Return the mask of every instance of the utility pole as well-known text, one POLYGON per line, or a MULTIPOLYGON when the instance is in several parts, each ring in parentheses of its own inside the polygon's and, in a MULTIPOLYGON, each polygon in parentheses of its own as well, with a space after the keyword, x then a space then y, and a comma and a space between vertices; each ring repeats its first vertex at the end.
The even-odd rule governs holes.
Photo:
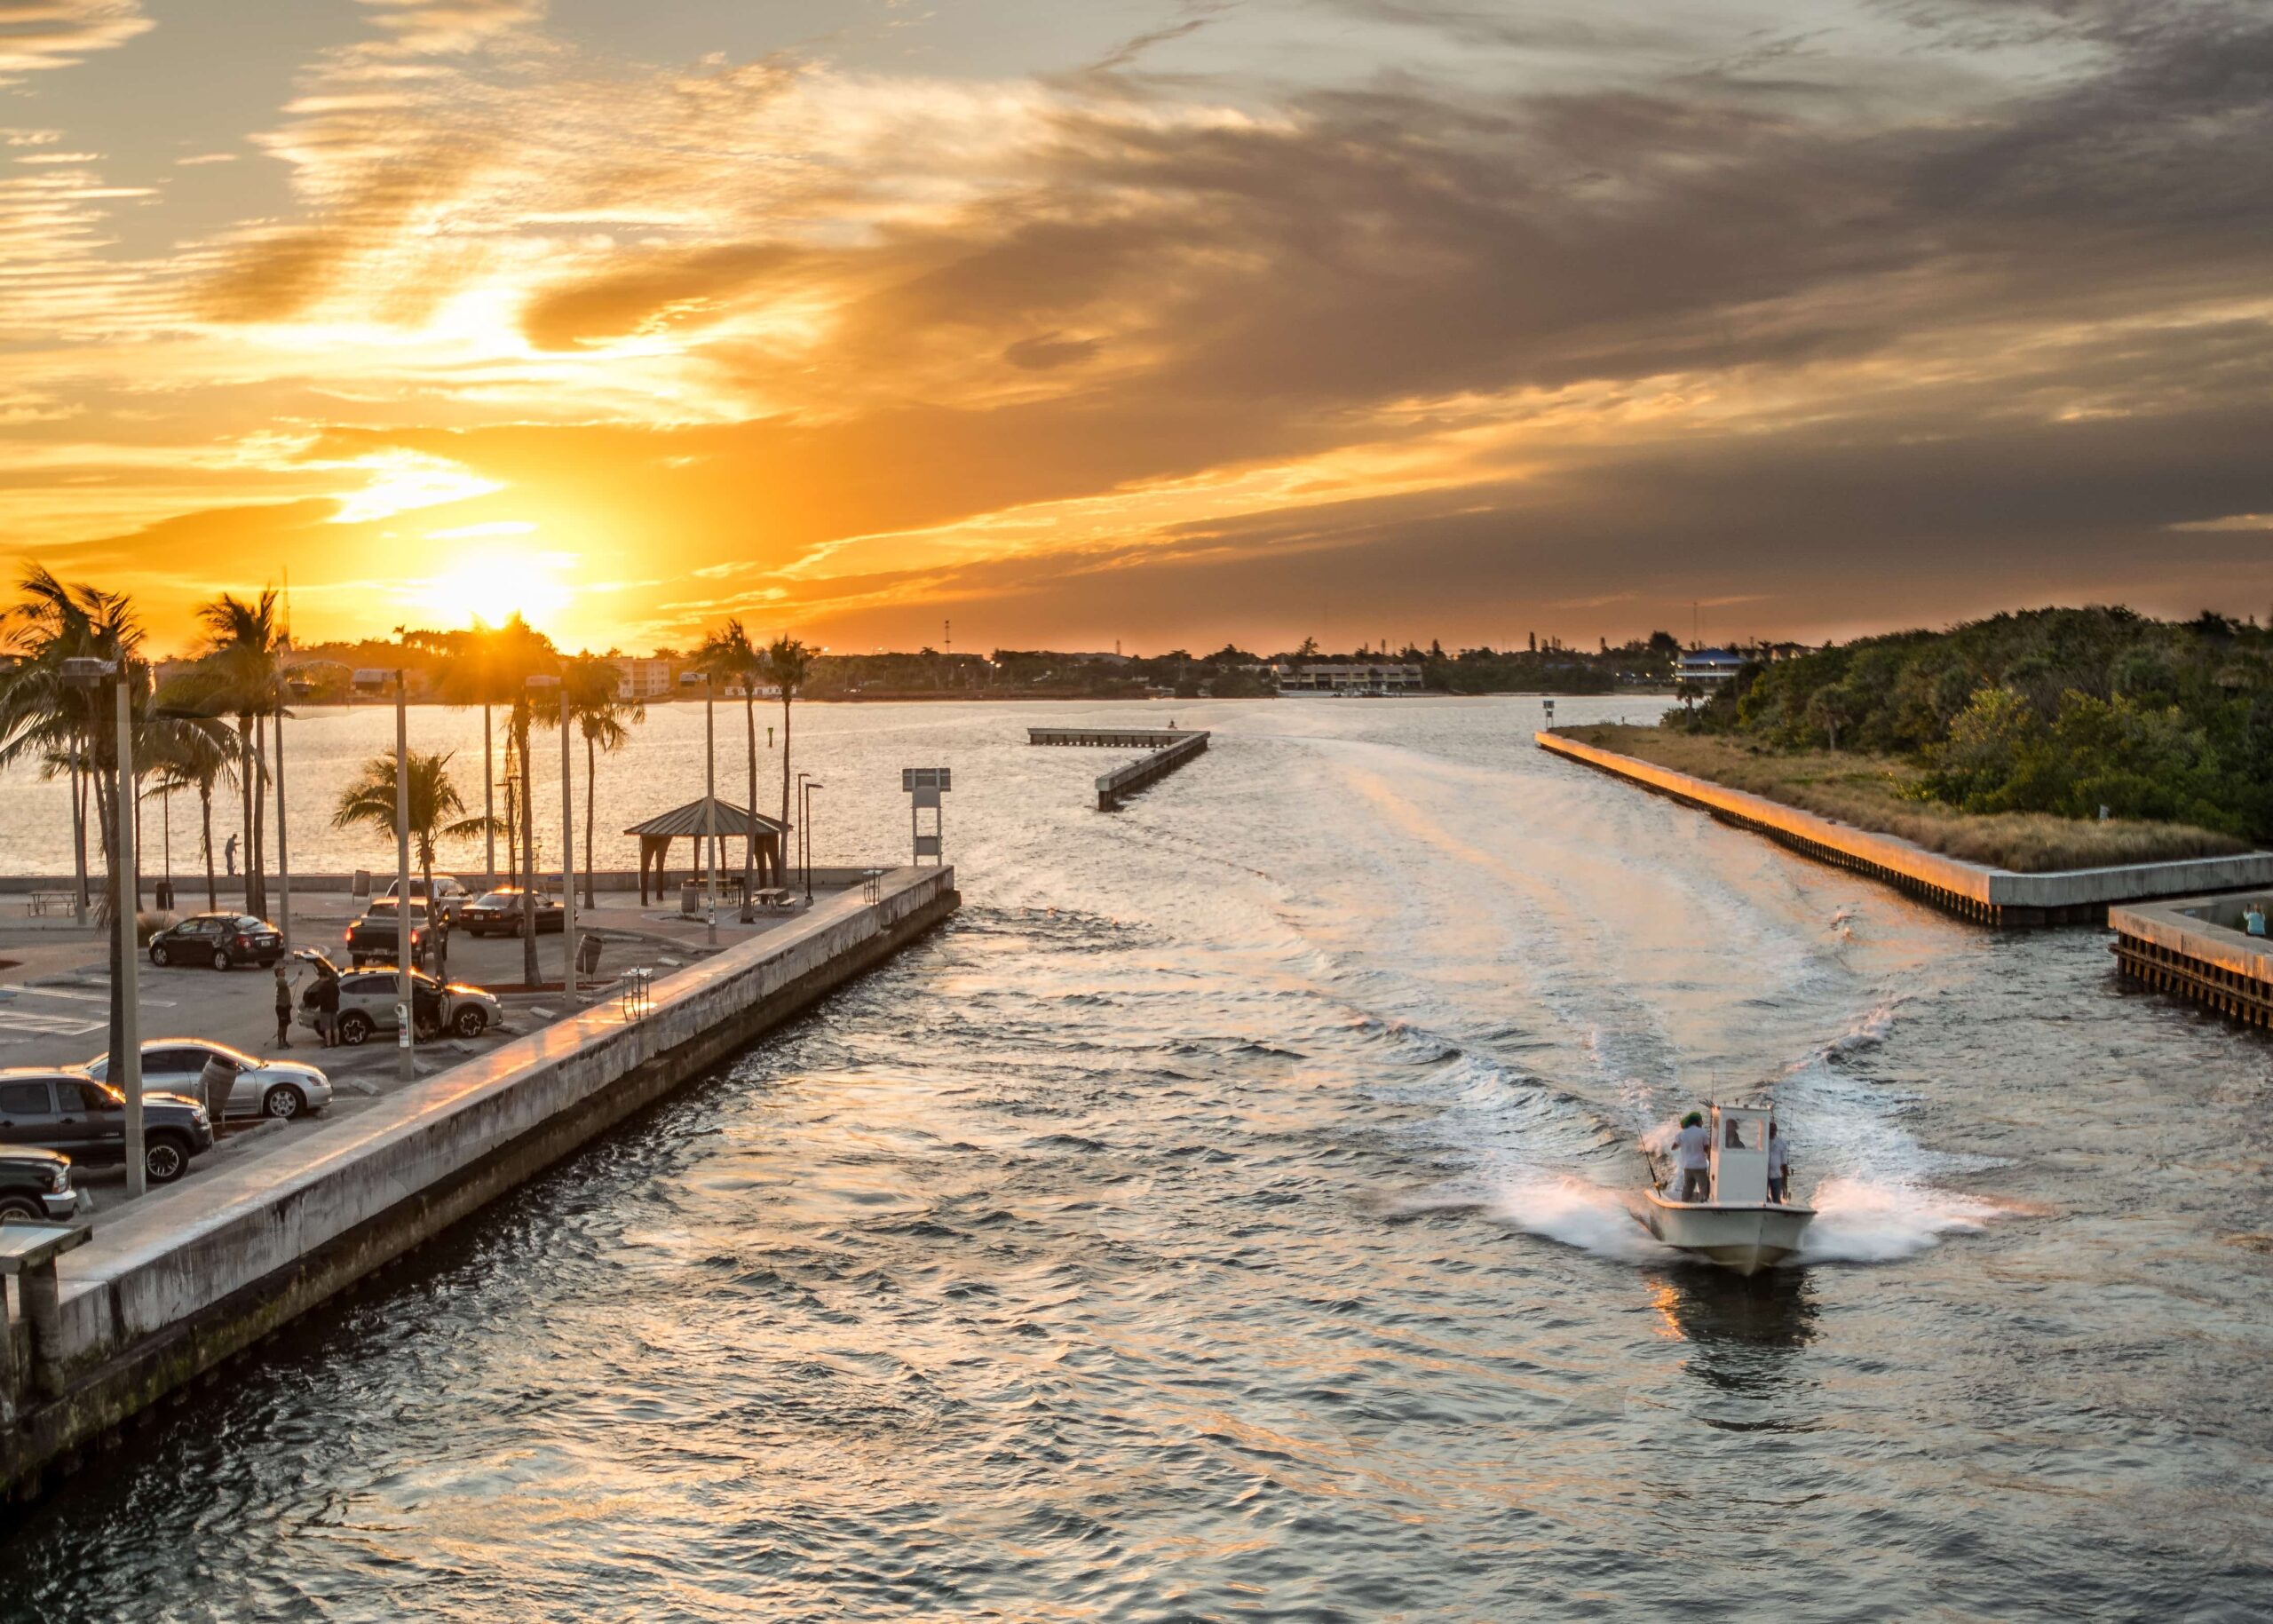
POLYGON ((717 863, 714 699, 716 687, 709 673, 705 671, 706 762, 705 835, 707 873, 707 941, 711 947, 717 946, 717 863))
POLYGON ((284 761, 283 704, 280 694, 274 719, 276 827, 279 875, 279 926, 286 955, 290 955, 294 947, 291 923, 284 761))
POLYGON ((415 1002, 411 964, 413 956, 409 846, 409 796, 408 767, 406 674, 400 667, 393 672, 396 704, 396 804, 398 835, 397 925, 398 954, 399 1075, 402 1081, 415 1081, 415 1002))
POLYGON ((577 997, 576 909, 573 839, 574 826, 570 685, 565 678, 560 683, 560 741, 564 940, 564 996, 572 1005, 577 997))
MULTIPOLYGON (((114 1065, 125 1102, 125 1152, 129 1198, 141 1197, 147 1190, 142 1071, 139 1034, 139 897, 113 889, 114 931, 119 945, 119 961, 115 972, 113 1002, 119 1013, 119 1046, 114 1052, 114 1065)), ((123 659, 116 662, 115 682, 118 790, 115 803, 118 826, 113 843, 125 885, 139 894, 133 815, 135 780, 131 755, 131 664, 123 659)))

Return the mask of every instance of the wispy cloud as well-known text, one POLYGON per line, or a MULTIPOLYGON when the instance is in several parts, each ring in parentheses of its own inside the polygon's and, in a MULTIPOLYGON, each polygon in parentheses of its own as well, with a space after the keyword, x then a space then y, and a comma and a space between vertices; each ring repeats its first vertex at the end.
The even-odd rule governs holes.
POLYGON ((75 65, 89 54, 123 44, 154 27, 137 0, 0 0, 0 84, 30 73, 75 65))

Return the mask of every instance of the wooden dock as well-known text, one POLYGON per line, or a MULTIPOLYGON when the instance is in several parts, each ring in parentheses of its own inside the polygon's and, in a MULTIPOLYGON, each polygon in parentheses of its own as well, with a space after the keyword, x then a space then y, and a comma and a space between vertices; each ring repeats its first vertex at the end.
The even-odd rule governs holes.
POLYGON ((1155 749, 1166 748, 1195 736, 1193 730, 1094 726, 1083 727, 1033 726, 1029 728, 1029 745, 1155 749))

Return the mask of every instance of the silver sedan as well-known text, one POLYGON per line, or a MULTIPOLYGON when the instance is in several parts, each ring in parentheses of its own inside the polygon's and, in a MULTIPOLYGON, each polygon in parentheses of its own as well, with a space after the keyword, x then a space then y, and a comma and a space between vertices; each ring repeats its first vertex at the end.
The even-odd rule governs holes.
MULTIPOLYGON (((289 1120, 322 1109, 333 1099, 333 1087, 321 1069, 297 1061, 259 1058, 219 1042, 199 1039, 168 1038, 149 1040, 141 1045, 144 1088, 176 1091, 202 1100, 201 1079, 209 1062, 218 1065, 234 1079, 226 1105, 228 1116, 263 1116, 289 1120)), ((106 1053, 89 1062, 86 1068, 98 1081, 107 1081, 106 1053)))

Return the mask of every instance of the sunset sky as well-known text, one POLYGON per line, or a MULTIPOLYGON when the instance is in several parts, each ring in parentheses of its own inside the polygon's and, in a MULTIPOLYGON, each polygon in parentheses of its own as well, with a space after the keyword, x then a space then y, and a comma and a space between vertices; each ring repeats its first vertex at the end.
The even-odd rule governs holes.
POLYGON ((524 610, 572 645, 684 644, 725 613, 844 649, 935 643, 952 615, 955 646, 1247 646, 1691 630, 1817 638, 2056 600, 2267 614, 2273 598, 2273 6, 2125 0, 0 0, 0 553, 136 592, 161 646, 183 645, 196 598, 289 580, 301 640, 524 610))

